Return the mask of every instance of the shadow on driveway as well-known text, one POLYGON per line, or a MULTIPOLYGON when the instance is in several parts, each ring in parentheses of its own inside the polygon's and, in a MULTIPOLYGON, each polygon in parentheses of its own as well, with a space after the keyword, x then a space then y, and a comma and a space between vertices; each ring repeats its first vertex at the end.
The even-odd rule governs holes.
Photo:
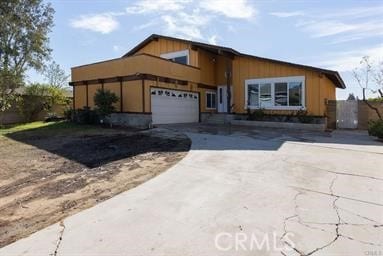
POLYGON ((66 126, 61 123, 57 123, 44 127, 10 133, 5 135, 6 137, 35 147, 63 157, 84 165, 89 168, 95 168, 110 162, 150 152, 182 152, 187 151, 190 147, 190 140, 184 136, 165 137, 149 132, 142 132, 137 130, 104 128, 95 126, 84 126, 72 124, 66 126))

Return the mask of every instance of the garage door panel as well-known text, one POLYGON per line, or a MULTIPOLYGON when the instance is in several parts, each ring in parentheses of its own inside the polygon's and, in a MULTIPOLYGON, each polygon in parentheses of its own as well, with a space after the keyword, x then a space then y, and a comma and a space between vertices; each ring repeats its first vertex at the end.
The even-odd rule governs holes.
POLYGON ((156 88, 151 88, 151 110, 152 114, 153 124, 183 123, 190 123, 199 121, 199 102, 198 93, 186 92, 181 91, 164 89, 156 88))

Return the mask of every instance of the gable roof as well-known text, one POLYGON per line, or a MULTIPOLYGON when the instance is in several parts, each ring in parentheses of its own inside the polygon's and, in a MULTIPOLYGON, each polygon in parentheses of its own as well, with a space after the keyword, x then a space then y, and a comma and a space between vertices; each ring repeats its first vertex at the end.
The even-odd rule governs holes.
POLYGON ((248 57, 273 62, 279 64, 283 64, 311 70, 322 73, 330 80, 334 83, 336 87, 344 89, 346 87, 344 82, 340 75, 337 71, 326 69, 305 65, 299 64, 278 60, 261 57, 242 53, 235 50, 235 49, 227 47, 214 45, 195 41, 166 36, 156 34, 152 34, 147 38, 121 57, 128 57, 133 55, 137 52, 142 48, 154 40, 163 39, 172 40, 176 41, 183 42, 192 46, 199 48, 219 54, 225 53, 230 55, 248 57))

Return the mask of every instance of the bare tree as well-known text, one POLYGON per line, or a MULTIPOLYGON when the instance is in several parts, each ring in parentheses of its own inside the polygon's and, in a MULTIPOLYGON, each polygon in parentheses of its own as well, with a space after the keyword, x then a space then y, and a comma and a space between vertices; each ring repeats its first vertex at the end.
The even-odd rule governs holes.
POLYGON ((377 87, 377 91, 381 99, 382 98, 383 100, 383 61, 379 63, 377 69, 374 74, 374 79, 376 83, 377 87))
POLYGON ((66 86, 68 82, 69 77, 70 76, 65 73, 65 70, 61 68, 59 64, 58 64, 54 61, 52 61, 44 70, 44 75, 46 79, 48 84, 54 87, 58 88, 62 88, 66 86))
POLYGON ((366 93, 369 92, 375 93, 379 92, 379 97, 383 97, 383 72, 381 64, 377 71, 375 71, 371 62, 369 56, 364 56, 360 62, 360 67, 353 69, 353 75, 359 85, 362 89, 363 96, 363 100, 369 108, 375 111, 379 118, 379 119, 383 120, 382 115, 377 107, 375 107, 370 103, 366 97, 366 93))

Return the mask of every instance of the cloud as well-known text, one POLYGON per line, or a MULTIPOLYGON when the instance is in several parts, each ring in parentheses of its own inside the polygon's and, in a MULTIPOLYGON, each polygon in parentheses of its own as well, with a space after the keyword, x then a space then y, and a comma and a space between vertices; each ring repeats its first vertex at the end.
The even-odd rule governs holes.
POLYGON ((206 1, 201 1, 199 5, 202 9, 226 16, 227 17, 232 18, 245 19, 249 19, 253 17, 256 13, 256 9, 246 0, 205 0, 206 1))
POLYGON ((191 2, 191 0, 154 0, 156 1, 150 0, 143 0, 139 1, 135 4, 126 8, 127 13, 138 14, 154 12, 159 11, 178 11, 184 9, 185 5, 191 2))
POLYGON ((218 35, 212 35, 212 36, 208 38, 208 42, 213 45, 217 45, 217 43, 218 35))
POLYGON ((344 72, 351 71, 357 67, 358 67, 361 60, 363 56, 370 56, 371 61, 377 63, 383 61, 383 44, 379 44, 374 46, 351 50, 347 51, 330 53, 325 55, 322 59, 315 62, 317 66, 318 65, 330 69, 344 72))
POLYGON ((120 52, 122 49, 122 47, 118 45, 113 45, 113 51, 118 52, 120 52))
POLYGON ((106 34, 110 33, 115 30, 119 27, 119 22, 114 18, 120 14, 116 13, 102 13, 104 14, 85 15, 81 15, 79 18, 71 20, 70 25, 75 28, 85 29, 104 34, 106 34))
POLYGON ((305 15, 304 12, 300 11, 296 11, 292 12, 273 12, 269 13, 270 15, 275 16, 281 18, 286 18, 299 16, 303 16, 305 15))
POLYGON ((333 9, 326 11, 327 10, 315 11, 305 11, 305 13, 300 11, 284 12, 272 12, 271 15, 283 18, 297 18, 296 27, 307 33, 313 38, 322 38, 326 37, 330 38, 327 43, 330 44, 337 44, 351 41, 364 39, 383 35, 383 18, 381 14, 383 11, 383 5, 366 7, 352 8, 338 10, 333 9))
POLYGON ((186 39, 194 39, 203 40, 216 43, 217 37, 209 33, 209 28, 213 22, 221 22, 222 17, 232 19, 240 19, 249 20, 255 16, 257 10, 246 0, 206 0, 202 1, 192 0, 139 0, 126 8, 127 14, 134 15, 140 15, 141 14, 150 15, 151 21, 143 24, 134 28, 134 30, 141 30, 153 26, 159 27, 167 35, 180 37, 186 39))
POLYGON ((324 18, 336 18, 349 17, 354 19, 359 18, 372 17, 376 16, 380 17, 382 15, 383 9, 383 5, 375 5, 377 6, 367 7, 361 7, 355 8, 343 9, 340 11, 333 11, 322 13, 320 15, 324 18))
POLYGON ((175 15, 164 15, 160 18, 164 21, 166 25, 165 30, 167 34, 169 34, 187 39, 199 39, 203 41, 204 37, 202 33, 202 29, 208 24, 210 18, 201 14, 197 9, 192 14, 188 14, 184 12, 180 12, 175 15))
POLYGON ((334 35, 341 33, 343 33, 349 31, 354 30, 358 27, 357 26, 350 24, 346 24, 342 22, 334 21, 312 21, 310 22, 300 23, 296 26, 301 28, 305 31, 310 33, 312 37, 322 37, 334 35))

